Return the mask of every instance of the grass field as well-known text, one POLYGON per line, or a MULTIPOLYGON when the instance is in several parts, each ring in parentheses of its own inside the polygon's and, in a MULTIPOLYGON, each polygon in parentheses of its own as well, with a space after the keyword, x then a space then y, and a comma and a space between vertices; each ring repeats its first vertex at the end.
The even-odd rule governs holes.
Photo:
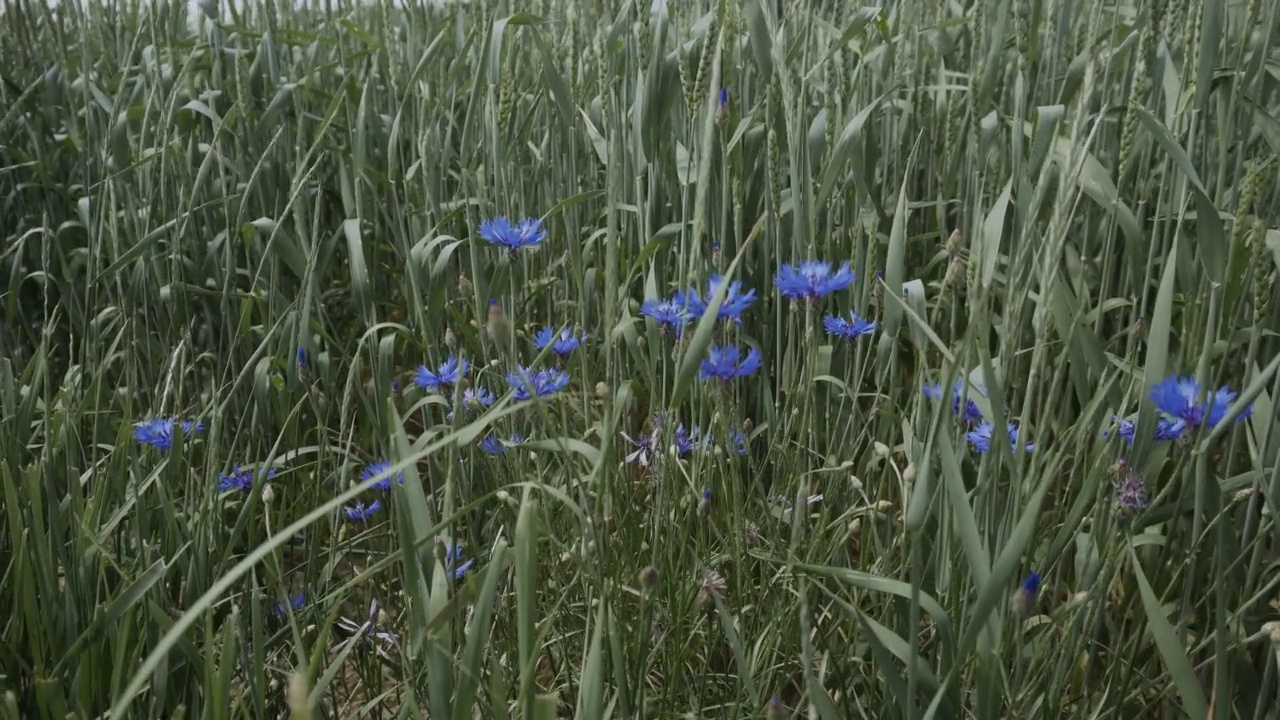
POLYGON ((0 718, 912 718, 1275 718, 1280 697, 1280 414, 1280 161, 1280 6, 1268 0, 886 0, 880 8, 817 0, 626 3, 543 0, 426 5, 269 2, 240 9, 182 5, 9 2, 0 26, 0 718))

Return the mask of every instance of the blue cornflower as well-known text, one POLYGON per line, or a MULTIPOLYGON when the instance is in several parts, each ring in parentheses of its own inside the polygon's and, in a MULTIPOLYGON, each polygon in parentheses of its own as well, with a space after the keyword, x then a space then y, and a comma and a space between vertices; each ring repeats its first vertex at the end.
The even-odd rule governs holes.
POLYGON ((689 318, 689 309, 686 303, 681 301, 681 297, 678 293, 676 298, 670 299, 652 299, 644 301, 641 308, 641 314, 650 318, 659 323, 663 332, 672 331, 678 337, 689 318))
POLYGON ((703 380, 718 379, 726 382, 735 379, 752 375, 759 369, 762 363, 759 351, 754 347, 749 349, 745 357, 742 357, 739 348, 735 346, 728 346, 722 347, 713 345, 710 350, 707 359, 703 360, 700 366, 700 375, 703 380))
POLYGON ((566 389, 570 381, 570 376, 566 371, 556 368, 534 371, 530 368, 518 366, 516 371, 507 373, 506 378, 509 385, 514 391, 514 398, 518 401, 526 401, 535 397, 542 398, 557 393, 566 389))
POLYGON ((727 110, 728 102, 729 101, 727 88, 723 86, 719 88, 717 99, 718 110, 722 113, 727 110))
MULTIPOLYGON (((966 438, 977 453, 984 453, 990 450, 994 432, 994 423, 984 422, 979 424, 966 434, 966 438)), ((1019 430, 1017 425, 1010 422, 1007 426, 1007 434, 1010 444, 1016 447, 1019 441, 1019 430)), ((1025 449, 1029 453, 1034 452, 1036 444, 1028 442, 1025 449)))
POLYGON ((134 439, 141 443, 151 445, 159 450, 167 452, 171 449, 175 424, 180 424, 184 438, 188 438, 203 431, 204 427, 203 422, 189 421, 177 421, 167 418, 162 419, 154 419, 136 423, 134 427, 134 439))
POLYGON ((296 612, 300 611, 305 605, 306 601, 306 597, 304 593, 298 593, 288 596, 287 601, 287 605, 279 601, 271 601, 269 608, 271 614, 277 616, 285 616, 288 608, 296 612))
MULTIPOLYGON (((362 482, 366 482, 380 475, 385 475, 390 471, 392 464, 389 460, 380 460, 366 466, 361 473, 360 478, 362 482)), ((382 490, 388 490, 391 488, 392 476, 388 475, 373 483, 372 488, 382 490)), ((404 481, 403 471, 395 473, 395 478, 398 483, 403 485, 404 481)))
POLYGON ((708 447, 709 433, 705 438, 701 432, 699 426, 695 424, 690 432, 682 423, 675 429, 674 438, 674 445, 678 456, 683 457, 694 451, 704 450, 708 447))
POLYGON ((851 311, 848 319, 841 316, 829 315, 824 318, 823 324, 826 333, 851 340, 874 333, 877 323, 859 317, 856 312, 851 311))
MULTIPOLYGON (((1235 401, 1237 394, 1226 385, 1213 392, 1206 392, 1205 402, 1196 404, 1196 398, 1201 386, 1195 378, 1176 376, 1171 376, 1153 386, 1151 392, 1151 399, 1161 412, 1184 421, 1190 430, 1194 430, 1202 426, 1214 427, 1221 421, 1230 405, 1235 401)), ((1236 423, 1249 416, 1252 410, 1252 403, 1236 417, 1236 423)))
POLYGON ((729 444, 729 448, 734 454, 741 455, 747 455, 749 439, 747 433, 743 430, 735 428, 728 429, 729 444))
POLYGON ((698 514, 704 514, 709 511, 712 500, 712 488, 705 488, 701 495, 697 509, 698 514))
MULTIPOLYGON (((724 299, 716 317, 721 320, 729 320, 741 325, 741 314, 758 300, 754 289, 749 289, 744 292, 740 281, 735 280, 730 282, 724 299)), ((726 281, 722 275, 714 274, 709 281, 705 302, 695 287, 676 294, 674 301, 679 303, 683 300, 690 317, 702 317, 709 308, 709 301, 726 281)))
POLYGON ((495 402, 496 398, 492 392, 483 387, 473 387, 466 389, 463 393, 461 400, 461 404, 465 409, 475 410, 491 406, 495 402))
POLYGON ((345 515, 349 521, 356 522, 366 521, 381 510, 382 504, 380 500, 376 499, 366 505, 365 503, 358 501, 344 508, 345 515))
POLYGON ((296 355, 296 364, 299 369, 302 369, 306 367, 308 359, 308 354, 306 349, 302 347, 298 347, 296 355))
POLYGON ((256 476, 264 476, 272 479, 276 474, 274 469, 269 469, 264 473, 260 470, 256 472, 249 469, 241 469, 239 465, 235 463, 228 474, 219 474, 219 493, 225 493, 235 491, 247 492, 251 489, 256 476))
POLYGON ((625 456, 624 463, 636 463, 643 467, 648 467, 653 459, 657 457, 653 452, 659 429, 655 428, 649 432, 641 434, 634 438, 624 432, 620 432, 621 436, 636 449, 625 456))
MULTIPOLYGON (((964 406, 963 417, 966 422, 973 423, 980 423, 985 420, 981 410, 972 397, 965 397, 966 387, 964 379, 957 379, 953 387, 952 398, 952 408, 954 413, 961 414, 960 408, 962 399, 964 399, 964 406)), ((923 394, 932 400, 941 401, 943 394, 940 383, 927 383, 923 389, 923 394)), ((975 385, 973 390, 985 397, 987 389, 980 385, 975 385)))
MULTIPOLYGON (((490 433, 481 441, 480 446, 483 451, 490 455, 499 455, 507 452, 507 445, 494 433, 490 433)), ((517 446, 525 441, 519 434, 512 432, 507 443, 512 446, 517 446)))
POLYGON ((539 245, 545 238, 546 234, 541 225, 541 221, 535 218, 527 218, 514 225, 504 217, 498 217, 482 221, 479 228, 479 234, 481 238, 492 244, 503 247, 513 253, 524 247, 531 247, 539 245))
POLYGON ((433 392, 442 392, 458 384, 470 368, 470 362, 464 358, 460 359, 455 356, 449 356, 434 372, 423 365, 418 366, 415 376, 415 383, 422 389, 433 392))
POLYGON ((534 345, 539 351, 550 346, 553 352, 562 358, 569 357, 580 345, 585 336, 581 338, 577 337, 567 328, 560 330, 558 334, 554 327, 544 327, 534 335, 534 345))
POLYGON ((468 559, 458 564, 463 559, 461 544, 455 543, 446 550, 446 572, 452 573, 454 579, 461 579, 474 564, 475 558, 468 559))
MULTIPOLYGON (((1154 438, 1157 442, 1178 440, 1187 428, 1187 422, 1179 418, 1158 417, 1154 434, 1154 438)), ((1136 433, 1137 422, 1136 417, 1119 419, 1116 434, 1124 440, 1128 446, 1132 446, 1136 433)), ((1109 435, 1109 431, 1103 435, 1109 435)))
POLYGON ((1037 572, 1033 571, 1027 575, 1021 584, 1015 596, 1015 604, 1020 614, 1025 615, 1031 615, 1038 607, 1038 594, 1040 587, 1040 578, 1037 572))
POLYGON ((843 262, 835 271, 831 262, 812 260, 806 260, 795 266, 784 264, 778 271, 774 282, 776 287, 784 297, 800 300, 814 300, 850 286, 855 278, 855 273, 851 270, 849 262, 843 262))

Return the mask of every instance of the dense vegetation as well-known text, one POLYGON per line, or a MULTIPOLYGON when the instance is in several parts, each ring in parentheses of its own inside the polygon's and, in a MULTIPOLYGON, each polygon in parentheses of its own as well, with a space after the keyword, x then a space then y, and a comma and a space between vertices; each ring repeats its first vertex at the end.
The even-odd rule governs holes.
POLYGON ((0 14, 0 709, 5 717, 377 717, 1272 718, 1280 693, 1280 427, 1280 304, 1274 297, 1280 254, 1280 7, 1258 0, 918 0, 868 8, 822 0, 624 3, 544 0, 433 5, 263 3, 250 10, 157 3, 46 6, 14 0, 0 14))

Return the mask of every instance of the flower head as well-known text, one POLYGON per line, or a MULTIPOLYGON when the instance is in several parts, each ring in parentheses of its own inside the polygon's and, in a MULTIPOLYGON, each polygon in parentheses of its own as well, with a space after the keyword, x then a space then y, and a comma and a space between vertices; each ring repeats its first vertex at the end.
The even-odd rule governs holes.
POLYGON ((540 398, 546 397, 565 390, 570 382, 570 376, 566 371, 556 368, 534 371, 530 368, 518 366, 516 371, 507 373, 506 378, 509 385, 514 392, 514 398, 518 401, 526 401, 535 397, 540 398))
POLYGON ((143 421, 134 425, 134 437, 136 441, 152 446, 162 451, 167 452, 172 448, 174 426, 179 424, 184 439, 203 432, 204 426, 202 422, 190 421, 178 421, 168 418, 143 421))
POLYGON ((243 469, 237 464, 232 466, 229 473, 219 475, 219 493, 225 493, 235 491, 246 492, 251 489, 256 477, 272 478, 276 474, 274 469, 269 469, 265 472, 248 469, 243 469))
POLYGON ((620 432, 621 436, 636 449, 625 456, 624 462, 628 464, 634 463, 647 468, 654 456, 654 445, 656 441, 657 433, 655 431, 641 434, 634 438, 624 432, 620 432))
POLYGON ((738 455, 747 455, 749 439, 747 434, 744 430, 736 428, 731 428, 728 430, 729 446, 730 451, 738 455))
MULTIPOLYGON (((754 289, 742 290, 742 282, 735 280, 729 283, 726 293, 717 314, 718 319, 741 324, 741 315, 758 300, 754 289)), ((710 301, 725 282, 725 278, 717 274, 710 277, 705 302, 695 287, 677 293, 673 301, 687 308, 689 316, 701 318, 709 309, 710 301)))
MULTIPOLYGON (((1160 411, 1170 416, 1183 420, 1190 429, 1194 430, 1202 426, 1214 427, 1224 418, 1228 407, 1235 401, 1237 394, 1226 385, 1213 392, 1206 391, 1206 397, 1203 403, 1197 403, 1196 398, 1200 390, 1200 384, 1195 378, 1176 376, 1170 376, 1152 387, 1150 397, 1160 411)), ((1251 413, 1252 403, 1236 417, 1236 423, 1244 419, 1251 413)))
MULTIPOLYGON (((1158 417, 1154 434, 1154 440, 1158 442, 1167 441, 1173 441, 1179 439, 1187 428, 1187 422, 1180 418, 1158 417)), ((1119 419, 1116 434, 1124 440, 1128 446, 1132 446, 1136 435, 1137 423, 1136 417, 1119 419)), ((1109 431, 1104 433, 1104 436, 1109 435, 1109 431)))
POLYGON ((1038 594, 1040 586, 1040 578, 1037 572, 1033 571, 1026 576, 1015 595, 1015 604, 1022 615, 1030 615, 1036 610, 1038 603, 1038 594))
POLYGON ((470 410, 477 410, 491 406, 495 402, 496 398, 492 392, 483 387, 472 387, 465 390, 461 399, 461 403, 464 408, 470 410))
POLYGON ((567 328, 561 330, 557 333, 553 327, 543 327, 534 336, 534 345, 539 351, 549 346, 556 355, 562 358, 566 358, 578 348, 585 336, 581 338, 577 337, 567 328))
POLYGON ((296 354, 296 364, 299 369, 303 369, 306 367, 308 360, 308 354, 306 349, 302 347, 298 347, 296 354))
POLYGON ((434 371, 423 365, 419 366, 415 374, 415 382, 420 388, 432 392, 443 392, 458 384, 471 367, 469 361, 451 355, 434 371))
POLYGON ((814 300, 850 286, 856 277, 848 262, 844 262, 835 270, 831 262, 813 260, 806 260, 795 266, 783 264, 775 276, 775 286, 784 297, 799 300, 814 300))
POLYGON ((285 616, 289 610, 296 612, 301 610, 305 605, 306 601, 306 597, 304 593, 299 593, 288 596, 287 603, 278 601, 270 602, 269 609, 272 615, 279 616, 285 616))
POLYGON ((524 438, 517 433, 513 431, 506 442, 506 444, 494 433, 490 433, 480 442, 480 446, 483 451, 490 455, 500 455, 506 452, 508 445, 513 446, 517 446, 524 442, 524 438))
POLYGON ((710 350, 707 359, 703 360, 700 366, 700 375, 703 380, 716 379, 727 382, 735 379, 752 375, 758 371, 762 363, 759 351, 754 348, 750 348, 744 358, 737 346, 717 346, 713 345, 710 350))
POLYGON ((703 576, 699 584, 699 588, 697 596, 700 603, 706 604, 722 596, 727 589, 727 583, 721 575, 713 570, 708 570, 703 576))
POLYGON ((348 520, 354 522, 361 522, 369 520, 375 514, 380 511, 382 504, 380 500, 375 499, 368 504, 358 501, 344 508, 344 512, 348 520))
POLYGON ((700 497, 697 509, 698 515, 705 515, 710 509, 712 500, 713 492, 711 488, 705 488, 700 497))
POLYGON ((659 324, 663 332, 672 332, 678 337, 689 319, 689 308, 683 297, 679 294, 674 299, 652 299, 644 301, 641 308, 641 314, 650 318, 659 324))
POLYGON ((1136 472, 1128 472, 1117 488, 1115 496, 1115 503, 1120 512, 1125 515, 1134 515, 1146 509, 1150 505, 1146 492, 1144 478, 1136 472))
MULTIPOLYGON (((994 423, 984 422, 976 426, 966 434, 966 438, 977 453, 984 453, 990 450, 995 428, 994 423)), ((1017 425, 1010 422, 1007 426, 1007 438, 1015 450, 1018 443, 1019 430, 1017 425)), ((1034 452, 1036 444, 1028 442, 1025 449, 1029 453, 1034 452)))
MULTIPOLYGON (((955 414, 961 414, 961 403, 964 402, 963 417, 966 422, 973 423, 980 423, 985 420, 982 411, 972 398, 972 394, 966 397, 966 385, 963 379, 957 379, 953 387, 952 396, 952 409, 955 414)), ((934 401, 941 401, 943 394, 940 383, 927 383, 923 390, 924 395, 934 401)), ((986 397, 986 388, 980 385, 974 385, 972 391, 986 397)))
MULTIPOLYGON (((380 475, 384 475, 371 486, 382 491, 391 489, 392 477, 389 473, 393 464, 388 460, 380 460, 366 466, 361 473, 360 478, 361 482, 367 482, 380 475)), ((396 482, 403 485, 404 481, 404 476, 402 471, 395 475, 396 482)))
POLYGON ((451 573, 454 579, 461 579, 469 570, 474 564, 475 560, 474 558, 463 560, 462 544, 454 543, 447 548, 445 553, 446 565, 446 572, 451 573))
POLYGON ((705 450, 709 443, 710 435, 704 437, 699 428, 696 424, 689 430, 681 423, 674 432, 674 447, 678 456, 683 457, 694 451, 705 450))
POLYGON ((848 319, 841 316, 831 315, 826 316, 823 322, 824 328, 828 334, 851 340, 866 335, 872 335, 876 328, 876 323, 859 317, 856 313, 851 311, 848 319))
POLYGON ((525 247, 533 247, 538 245, 546 238, 546 232, 542 228, 540 220, 533 218, 527 218, 514 225, 505 217, 495 217, 481 222, 479 230, 480 237, 491 244, 503 247, 513 253, 525 247))

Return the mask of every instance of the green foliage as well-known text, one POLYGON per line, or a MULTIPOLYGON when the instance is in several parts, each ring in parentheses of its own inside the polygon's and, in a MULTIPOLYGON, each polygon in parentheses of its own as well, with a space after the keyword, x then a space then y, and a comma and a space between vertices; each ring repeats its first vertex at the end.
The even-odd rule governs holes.
POLYGON ((536 2, 260 4, 66 3, 54 10, 27 0, 0 8, 0 618, 0 716, 54 718, 620 717, 1023 718, 1272 717, 1276 700, 1280 574, 1279 302, 1280 198, 1280 12, 1274 3, 1230 0, 885 2, 886 9, 829 2, 536 2), (1170 415, 1151 387, 1172 374, 1239 391, 1221 423, 1157 439, 1170 415), (855 283, 813 303, 791 302, 773 288, 777 269, 809 259, 851 262, 855 283), (642 304, 694 286, 712 309, 676 338, 642 315, 642 304), (726 385, 699 378, 709 348, 729 344, 761 352, 762 369, 726 385), (509 253, 480 238, 482 220, 538 218, 548 235, 538 248, 509 253), (986 420, 1020 434, 981 453, 950 402, 956 381, 986 420), (522 403, 506 390, 515 365, 568 371, 567 390, 522 403), (168 453, 134 440, 135 422, 168 417, 204 423, 176 435, 168 453), (739 324, 715 320, 731 292, 706 286, 715 272, 758 292, 739 324), (435 392, 413 381, 454 354, 473 363, 460 387, 435 392), (848 341, 823 333, 823 315, 853 312, 880 323, 874 336, 848 341), (586 340, 564 359, 531 341, 544 325, 586 340), (708 446, 680 456, 676 426, 703 429, 708 446), (491 407, 462 403, 463 387, 494 390, 491 407), (219 487, 235 465, 247 471, 248 492, 219 487), (1134 418, 1136 443, 1119 440, 1115 416, 1134 418), (345 510, 378 499, 381 511, 353 522, 345 510), (646 466, 631 455, 656 427, 646 466))

